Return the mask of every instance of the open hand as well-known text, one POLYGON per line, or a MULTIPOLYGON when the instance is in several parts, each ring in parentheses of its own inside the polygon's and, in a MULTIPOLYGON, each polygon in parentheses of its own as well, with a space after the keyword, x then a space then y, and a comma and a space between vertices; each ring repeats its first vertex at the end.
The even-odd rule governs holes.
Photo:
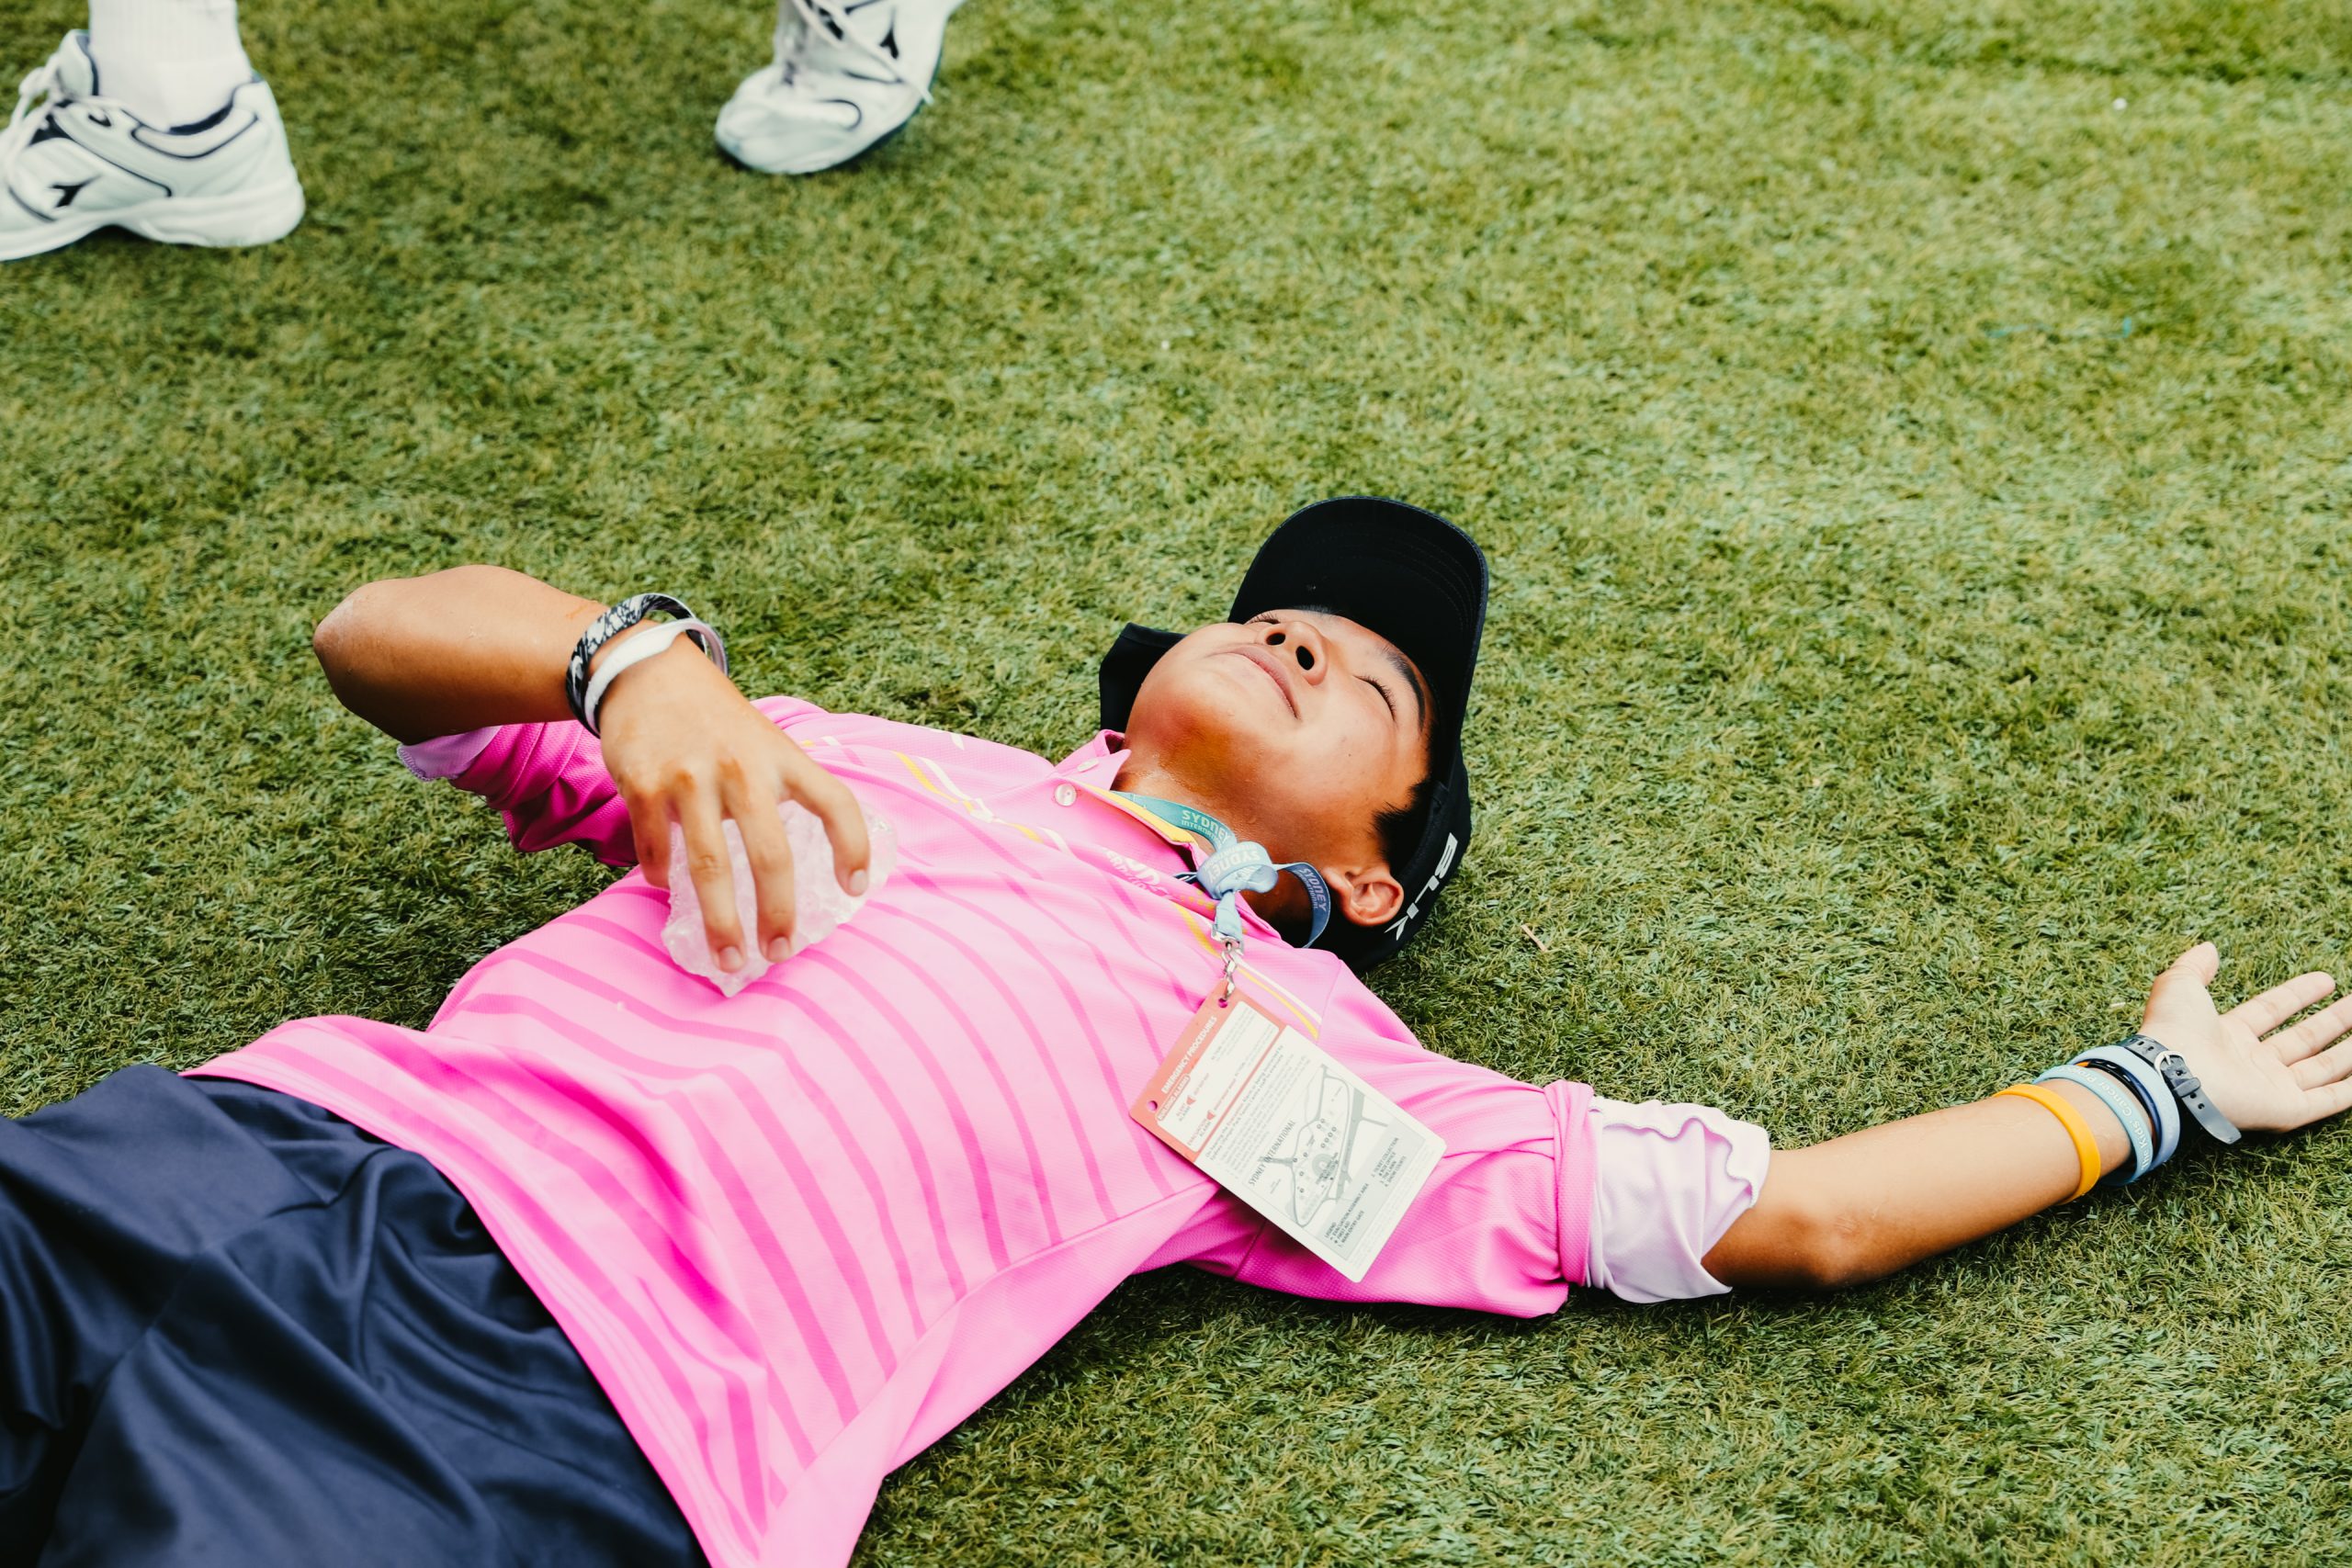
POLYGON ((2216 1108, 2241 1129, 2288 1131, 2352 1108, 2352 1040, 2342 1039, 2352 1027, 2352 996, 2288 1027, 2278 1027, 2294 1015, 2334 994, 2335 983, 2326 973, 2306 973, 2245 1000, 2227 1013, 2219 1012, 2209 990, 2221 961, 2215 945, 2205 942, 2188 950, 2154 981, 2140 1031, 2184 1056, 2216 1108))
POLYGON ((857 896, 865 886, 870 851, 864 818, 854 795, 757 710, 719 670, 683 639, 616 680, 599 713, 605 763, 630 813, 640 865, 651 885, 667 889, 680 868, 669 864, 673 820, 683 829, 688 874, 700 899, 710 950, 726 971, 742 967, 747 938, 775 962, 786 955, 795 916, 792 860, 777 807, 787 798, 805 807, 822 820, 832 846, 834 876, 845 892, 857 896), (741 931, 722 821, 731 818, 739 828, 754 880, 758 931, 741 931))

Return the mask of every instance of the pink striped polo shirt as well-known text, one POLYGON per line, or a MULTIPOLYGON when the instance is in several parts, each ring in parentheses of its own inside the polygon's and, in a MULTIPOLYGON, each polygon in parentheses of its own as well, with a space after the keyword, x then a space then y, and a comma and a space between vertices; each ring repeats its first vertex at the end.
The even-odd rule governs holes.
MULTIPOLYGON (((1595 1173, 1584 1085, 1532 1087, 1429 1051, 1333 956, 1291 947, 1252 916, 1242 983, 1445 1139, 1444 1158, 1363 1283, 1353 1285, 1247 1210, 1129 1119, 1127 1105, 1220 974, 1203 897, 1174 878, 1183 854, 1100 797, 1125 756, 1104 734, 1059 762, 984 740, 771 698, 760 707, 898 829, 899 870, 854 920, 730 998, 673 966, 658 940, 667 898, 635 873, 473 966, 422 1032, 349 1016, 299 1020, 198 1070, 292 1092, 430 1160, 461 1190, 580 1351, 718 1565, 839 1563, 849 1557, 881 1480, 1002 1389, 1129 1274, 1181 1260, 1303 1295, 1428 1303, 1529 1316, 1556 1309, 1585 1273, 1595 1173)), ((457 781, 501 808, 519 848, 581 842, 614 864, 634 859, 629 822, 592 737, 563 723, 501 728, 457 781)))

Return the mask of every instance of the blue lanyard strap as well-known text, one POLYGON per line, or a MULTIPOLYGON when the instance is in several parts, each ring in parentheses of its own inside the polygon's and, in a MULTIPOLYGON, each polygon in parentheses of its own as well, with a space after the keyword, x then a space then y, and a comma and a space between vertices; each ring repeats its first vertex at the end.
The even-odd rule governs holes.
POLYGON ((1283 871, 1295 874, 1307 891, 1312 909, 1310 931, 1305 945, 1312 946, 1328 926, 1333 902, 1329 885, 1315 867, 1307 862, 1274 863, 1261 843, 1241 840, 1221 820, 1191 806, 1122 790, 1119 795, 1205 843, 1210 852, 1193 871, 1179 874, 1181 879, 1195 883, 1217 903, 1213 932, 1220 943, 1238 943, 1244 934, 1238 905, 1242 892, 1272 892, 1283 871))

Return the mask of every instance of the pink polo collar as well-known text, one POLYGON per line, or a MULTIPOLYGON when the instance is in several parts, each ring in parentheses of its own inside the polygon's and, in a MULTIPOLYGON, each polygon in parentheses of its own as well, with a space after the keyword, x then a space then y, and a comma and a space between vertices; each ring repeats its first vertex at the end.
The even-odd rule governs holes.
MULTIPOLYGON (((1140 859, 1139 847, 1150 854, 1154 868, 1165 873, 1193 868, 1192 846, 1170 841, 1125 811, 1102 800, 1080 798, 1081 811, 1071 823, 1082 830, 1069 837, 1081 837, 1102 847, 1140 859)), ((1124 747, 1123 733, 1104 728, 1052 767, 1050 777, 1087 790, 1110 792, 1131 752, 1124 747)), ((1287 942, 1285 938, 1244 900, 1241 909, 1250 942, 1287 942)), ((1202 914, 1213 908, 1204 894, 1170 878, 1171 897, 1202 914)))

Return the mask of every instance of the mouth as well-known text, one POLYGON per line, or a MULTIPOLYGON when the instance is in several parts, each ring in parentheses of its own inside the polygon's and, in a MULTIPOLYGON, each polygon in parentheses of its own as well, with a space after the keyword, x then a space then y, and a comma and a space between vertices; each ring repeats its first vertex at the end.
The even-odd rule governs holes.
POLYGON ((1295 718, 1298 716, 1298 708, 1288 671, 1283 669, 1282 661, 1262 648, 1255 645, 1246 645, 1225 650, 1244 659, 1261 670, 1273 684, 1295 718))

